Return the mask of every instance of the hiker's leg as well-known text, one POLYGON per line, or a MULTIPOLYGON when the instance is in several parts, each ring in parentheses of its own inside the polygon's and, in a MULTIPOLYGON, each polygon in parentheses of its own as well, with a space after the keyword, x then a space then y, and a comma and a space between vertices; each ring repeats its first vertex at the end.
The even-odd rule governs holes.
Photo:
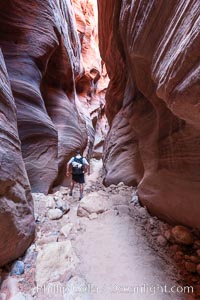
POLYGON ((83 184, 79 184, 80 190, 80 199, 82 199, 83 195, 83 184))
POLYGON ((72 180, 71 183, 70 187, 70 191, 69 195, 72 196, 72 194, 75 182, 72 180))

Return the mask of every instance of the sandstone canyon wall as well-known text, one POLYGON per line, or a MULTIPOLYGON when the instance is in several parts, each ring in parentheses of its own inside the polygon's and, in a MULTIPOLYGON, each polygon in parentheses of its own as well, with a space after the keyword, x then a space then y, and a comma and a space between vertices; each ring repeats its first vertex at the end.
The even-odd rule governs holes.
POLYGON ((21 147, 18 135, 17 124, 17 119, 15 102, 12 94, 7 72, 2 53, 0 50, 0 138, 1 142, 0 153, 0 238, 0 266, 1 266, 23 254, 34 238, 34 223, 32 198, 25 168, 21 153, 21 147))
POLYGON ((48 192, 58 174, 58 167, 74 149, 76 147, 83 147, 86 143, 87 135, 84 127, 77 125, 83 123, 78 114, 75 103, 75 97, 74 78, 80 73, 80 50, 78 38, 75 28, 71 5, 66 1, 36 1, 32 2, 28 1, 15 0, 5 2, 1 0, 1 12, 0 24, 1 28, 0 39, 0 44, 3 52, 11 83, 12 90, 16 101, 19 135, 22 145, 23 157, 33 191, 48 192))
POLYGON ((96 11, 93 1, 74 1, 73 6, 70 1, 37 0, 33 2, 20 0, 6 1, 1 0, 0 5, 0 29, 0 43, 7 67, 12 90, 16 103, 19 135, 22 145, 22 153, 32 190, 47 193, 54 184, 59 184, 63 181, 65 174, 65 166, 67 161, 77 148, 86 149, 85 155, 91 154, 95 135, 95 116, 99 119, 104 105, 106 84, 101 85, 102 70, 97 41, 96 11), (86 102, 86 110, 82 104, 86 102), (76 24, 74 10, 76 14, 77 23, 76 24))
POLYGON ((76 90, 79 101, 78 102, 78 106, 83 115, 86 117, 86 122, 90 124, 89 129, 93 128, 94 132, 89 132, 88 146, 86 149, 93 157, 100 158, 102 157, 104 141, 107 133, 108 127, 104 109, 105 105, 105 94, 109 81, 109 80, 105 66, 101 59, 98 42, 98 22, 97 1, 91 0, 73 0, 72 2, 74 7, 77 30, 81 44, 81 63, 85 71, 76 78, 76 90))
MULTIPOLYGON (((0 246, 0 265, 12 260, 23 253, 33 239, 34 226, 32 202, 30 191, 48 193, 52 187, 61 183, 65 180, 65 171, 66 163, 76 149, 81 148, 89 158, 92 154, 92 150, 95 139, 95 131, 99 122, 106 122, 104 114, 105 96, 105 90, 108 79, 105 68, 102 64, 98 48, 97 27, 96 18, 97 8, 93 1, 70 1, 38 0, 34 1, 16 0, 0 1, 0 47, 2 51, 1 58, 0 80, 1 85, 0 114, 0 136, 1 144, 0 148, 1 166, 0 170, 1 176, 0 231, 1 235, 0 246)), ((105 130, 101 136, 102 140, 105 135, 105 130)))
POLYGON ((106 111, 111 128, 106 141, 104 160, 105 184, 117 183, 122 180, 127 184, 138 185, 138 194, 141 201, 154 214, 166 220, 200 228, 200 198, 200 95, 199 78, 200 12, 199 0, 187 1, 178 0, 174 1, 156 1, 140 0, 130 1, 98 0, 99 16, 99 29, 100 47, 102 58, 106 64, 107 70, 111 80, 107 93, 106 111))

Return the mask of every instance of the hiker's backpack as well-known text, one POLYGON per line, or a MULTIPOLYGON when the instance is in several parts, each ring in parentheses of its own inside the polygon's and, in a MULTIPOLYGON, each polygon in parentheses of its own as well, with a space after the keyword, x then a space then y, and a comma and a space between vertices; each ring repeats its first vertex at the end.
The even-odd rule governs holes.
POLYGON ((75 156, 72 162, 72 174, 77 175, 83 174, 84 172, 84 168, 83 157, 78 158, 76 157, 75 156))

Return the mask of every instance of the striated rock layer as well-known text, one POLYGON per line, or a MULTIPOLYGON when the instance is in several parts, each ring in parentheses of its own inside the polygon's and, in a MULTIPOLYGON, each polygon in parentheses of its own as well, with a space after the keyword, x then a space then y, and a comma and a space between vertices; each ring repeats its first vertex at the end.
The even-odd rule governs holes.
MULTIPOLYGON (((97 112, 97 120, 101 114, 103 102, 100 96, 96 96, 98 82, 101 78, 101 69, 100 54, 96 60, 97 45, 93 52, 91 44, 96 39, 97 31, 91 21, 95 18, 93 5, 87 1, 83 1, 85 6, 76 7, 76 0, 72 5, 70 1, 37 0, 33 2, 20 0, 6 1, 1 0, 0 5, 0 43, 7 67, 12 90, 16 104, 19 135, 22 145, 23 158, 31 185, 32 191, 47 193, 53 185, 62 183, 65 176, 65 167, 67 161, 77 148, 86 149, 86 155, 91 152, 95 134, 95 128, 92 113, 97 112), (81 99, 87 103, 87 93, 96 105, 89 105, 89 114, 82 104, 81 99), (82 16, 85 27, 78 21, 78 15, 82 16), (75 19, 74 8, 76 13, 77 23, 75 19), (90 148, 86 148, 88 144, 88 136, 90 148), (92 52, 93 59, 89 59, 92 52), (87 42, 91 43, 86 47, 87 42)), ((106 93, 101 87, 99 95, 103 90, 103 99, 106 93)))
POLYGON ((98 0, 100 48, 102 57, 105 62, 111 80, 107 93, 106 111, 111 128, 105 145, 104 168, 106 185, 123 181, 127 184, 137 184, 139 197, 143 204, 153 213, 171 222, 176 222, 200 228, 200 203, 199 199, 200 189, 200 123, 199 52, 200 36, 199 32, 200 24, 199 16, 200 12, 199 1, 195 0, 189 1, 178 0, 174 1, 138 1, 117 1, 110 0, 104 1, 98 0))
MULTIPOLYGON (((97 125, 101 122, 106 123, 104 111, 105 99, 105 90, 107 86, 108 78, 105 67, 101 62, 98 45, 96 15, 98 10, 92 1, 83 1, 81 6, 76 7, 76 1, 61 0, 63 1, 45 0, 28 1, 20 0, 0 1, 0 46, 2 50, 0 76, 1 91, 0 108, 0 149, 1 165, 0 170, 1 178, 0 231, 1 235, 0 248, 0 265, 5 263, 21 255, 28 246, 33 238, 34 225, 32 203, 28 178, 33 192, 42 192, 47 193, 52 187, 65 182, 66 163, 78 148, 85 149, 85 154, 90 158, 95 138, 95 130, 104 139, 106 129, 101 131, 97 125), (83 20, 84 26, 79 23, 79 14, 83 20)), ((102 141, 100 146, 102 152, 102 141)), ((81 4, 77 0, 77 5, 81 4)))
POLYGON ((71 152, 77 147, 82 147, 86 144, 87 136, 85 126, 80 126, 85 122, 80 119, 76 109, 75 100, 74 78, 80 73, 80 50, 78 37, 76 33, 72 9, 71 4, 67 1, 57 2, 59 1, 37 0, 33 3, 29 1, 15 0, 2 5, 0 23, 1 30, 0 35, 0 42, 8 71, 14 97, 16 102, 19 134, 22 145, 23 156, 30 181, 33 191, 48 192, 58 174, 58 165, 61 166, 71 152))
POLYGON ((16 108, 13 96, 11 90, 7 72, 2 53, 0 50, 0 138, 1 142, 0 153, 0 238, 0 267, 8 262, 13 260, 23 254, 34 238, 34 228, 33 205, 30 187, 21 153, 21 147, 18 135, 17 126, 16 108))

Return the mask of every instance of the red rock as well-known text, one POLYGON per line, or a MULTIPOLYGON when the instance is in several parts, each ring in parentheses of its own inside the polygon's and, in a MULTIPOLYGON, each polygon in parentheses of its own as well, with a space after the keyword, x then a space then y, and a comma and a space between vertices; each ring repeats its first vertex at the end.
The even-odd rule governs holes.
POLYGON ((195 264, 191 262, 185 262, 185 267, 187 271, 191 273, 195 273, 197 268, 196 269, 196 264, 195 264))
POLYGON ((198 274, 200 275, 200 264, 198 264, 196 269, 198 274))
POLYGON ((184 245, 189 245, 193 244, 194 240, 193 236, 189 229, 185 228, 187 227, 179 226, 174 226, 176 227, 172 228, 172 233, 173 237, 177 243, 184 245))
POLYGON ((0 50, 0 134, 1 143, 0 148, 0 194, 1 198, 0 215, 0 267, 22 255, 31 243, 34 237, 34 228, 33 201, 30 191, 30 187, 21 153, 21 149, 17 129, 17 123, 16 108, 13 96, 11 90, 7 72, 2 53, 0 50))
POLYGON ((104 164, 105 168, 105 184, 111 184, 123 181, 127 184, 139 184, 138 191, 139 199, 152 213, 163 219, 176 224, 182 224, 200 228, 200 220, 199 216, 200 172, 200 112, 197 108, 200 100, 199 77, 199 45, 200 39, 197 19, 199 15, 199 1, 186 2, 182 0, 168 2, 164 0, 158 1, 135 1, 131 3, 110 0, 104 1, 99 0, 99 33, 101 54, 111 79, 106 97, 106 111, 111 128, 105 144, 104 164))

